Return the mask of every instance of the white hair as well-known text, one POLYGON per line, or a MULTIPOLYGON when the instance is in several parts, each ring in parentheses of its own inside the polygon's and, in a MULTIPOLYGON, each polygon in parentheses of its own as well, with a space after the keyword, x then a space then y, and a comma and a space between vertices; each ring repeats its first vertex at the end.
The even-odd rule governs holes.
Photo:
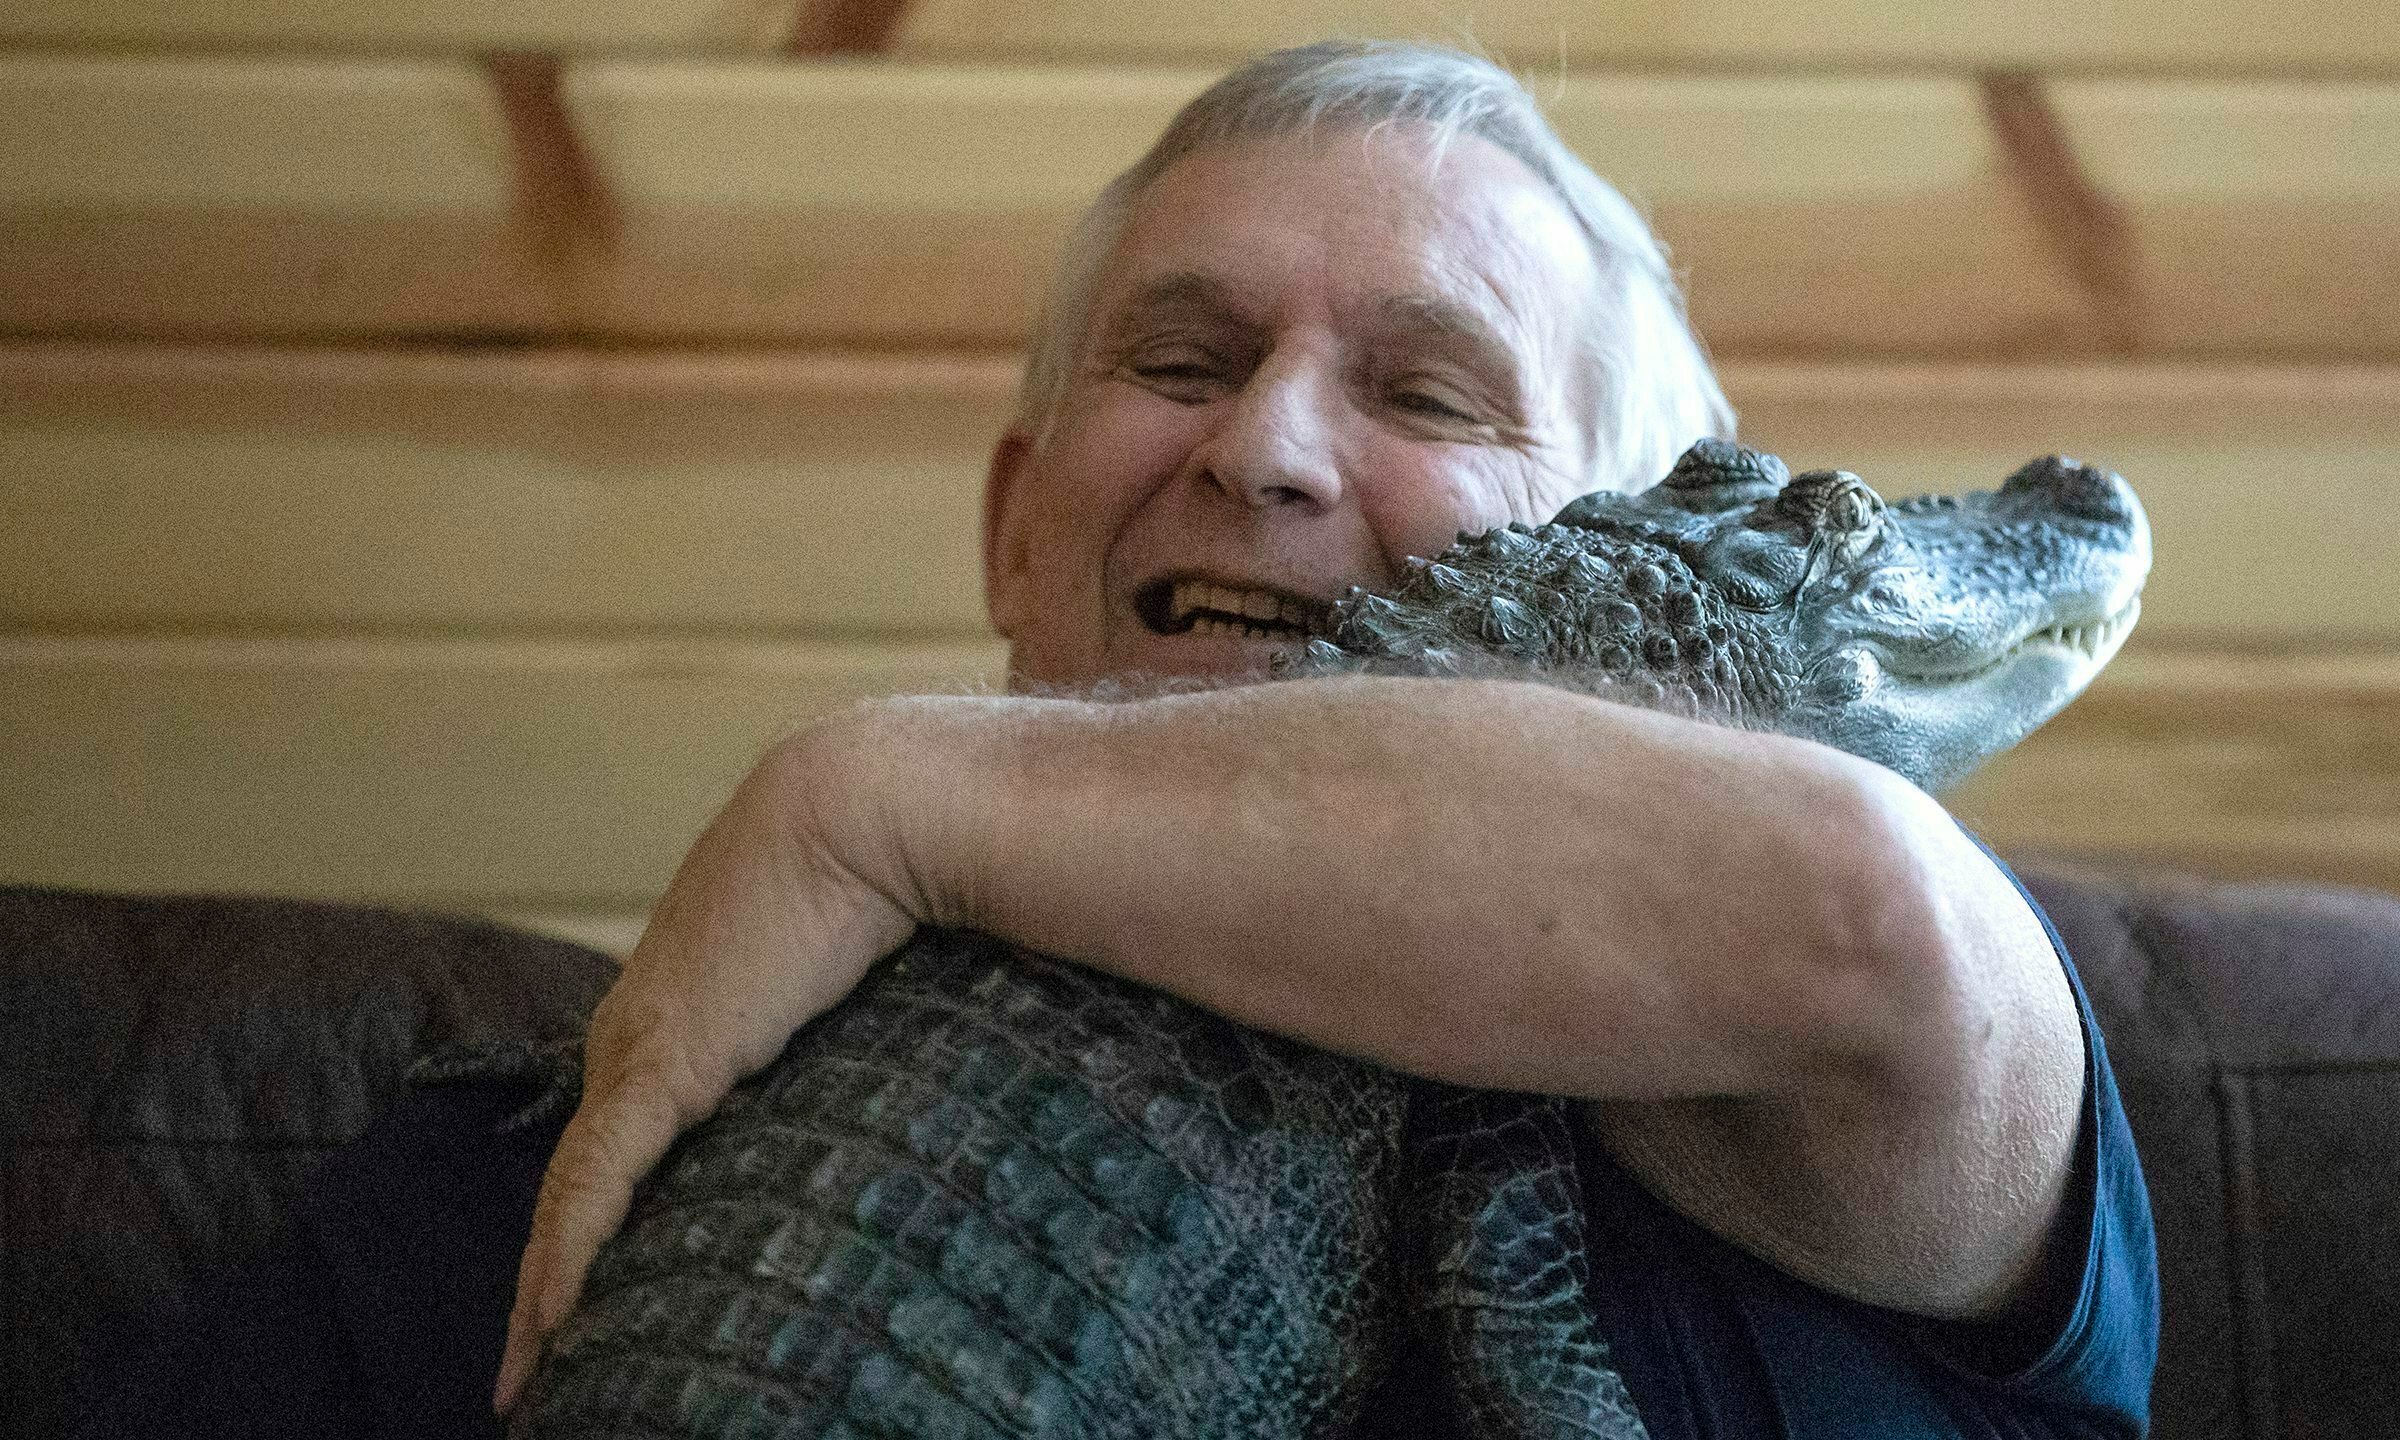
POLYGON ((1069 237, 1020 387, 1015 425, 1041 446, 1058 412, 1085 336, 1098 284, 1141 195, 1171 167, 1196 151, 1235 142, 1313 134, 1319 127, 1412 124, 1429 129, 1436 156, 1462 134, 1484 139, 1520 161, 1558 196, 1588 242, 1604 287, 1585 352, 1597 371, 1597 413, 1587 417, 1594 443, 1592 489, 1638 490, 1662 477, 1685 448, 1702 436, 1733 437, 1734 415, 1693 332, 1663 247, 1634 207, 1560 141, 1521 82, 1489 61, 1450 49, 1393 42, 1334 41, 1268 53, 1234 70, 1185 106, 1144 156, 1103 190, 1069 237))

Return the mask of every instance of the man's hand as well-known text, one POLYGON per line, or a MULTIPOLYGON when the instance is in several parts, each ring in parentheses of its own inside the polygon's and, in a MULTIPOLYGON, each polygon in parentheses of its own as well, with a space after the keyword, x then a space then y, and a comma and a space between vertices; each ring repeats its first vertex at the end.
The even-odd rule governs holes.
POLYGON ((685 1128, 710 1114, 736 1081, 772 1061, 798 1027, 841 1000, 874 962, 906 941, 925 905, 904 883, 906 867, 887 863, 872 810, 840 805, 858 771, 830 728, 786 745, 755 769, 683 861, 619 980, 595 1012, 586 1048, 584 1093, 545 1175, 522 1265, 493 1405, 511 1409, 550 1330, 573 1308, 596 1251, 624 1220, 634 1186, 685 1128))

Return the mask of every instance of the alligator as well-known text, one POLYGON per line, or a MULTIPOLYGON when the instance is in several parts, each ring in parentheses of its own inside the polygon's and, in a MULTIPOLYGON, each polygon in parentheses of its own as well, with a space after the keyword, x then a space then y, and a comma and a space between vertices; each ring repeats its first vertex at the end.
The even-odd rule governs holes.
POLYGON ((1309 648, 1308 667, 1524 674, 1722 722, 1807 736, 1881 763, 1930 790, 1944 789, 2064 707, 2113 655, 2136 619, 2150 558, 2147 522, 2130 486, 2112 473, 2055 456, 2025 464, 1994 493, 1923 495, 1890 507, 1854 473, 1826 469, 1792 477, 1777 457, 1712 439, 1692 447, 1659 485, 1634 495, 1600 492, 1577 499, 1539 531, 1519 525, 1471 539, 1437 561, 1412 561, 1410 578, 1394 595, 1353 594, 1309 648))
MULTIPOLYGON (((1438 1086, 1249 1030, 1165 995, 972 933, 925 929, 684 1138, 642 1186, 512 1416, 513 1435, 906 1436, 1641 1436, 1643 1430, 1584 1301, 1583 1136, 1566 1101, 1438 1086)), ((1353 593, 1332 607, 1285 673, 1515 674, 1723 723, 1808 736, 1877 761, 1930 788, 1945 786, 2055 713, 2107 662, 2133 623, 2149 561, 2148 527, 2132 491, 2115 475, 2054 456, 2023 466, 1995 492, 1886 502, 1849 472, 1790 473, 1773 455, 1703 440, 1652 490, 1578 498, 1546 526, 1499 529, 1417 562, 1391 594, 1353 593)), ((572 1061, 552 1076, 551 1105, 573 1097, 572 1061)))

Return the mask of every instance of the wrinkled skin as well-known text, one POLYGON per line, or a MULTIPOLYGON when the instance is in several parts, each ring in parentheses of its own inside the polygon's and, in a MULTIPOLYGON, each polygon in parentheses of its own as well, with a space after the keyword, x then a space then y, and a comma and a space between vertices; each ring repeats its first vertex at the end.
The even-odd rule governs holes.
MULTIPOLYGON (((1563 1102, 1420 1082, 1248 1030, 1164 995, 973 934, 925 931, 684 1138, 642 1189, 511 1420, 516 1435, 1290 1436, 1400 1433, 1473 1437, 1634 1437, 1644 1434, 1587 1305, 1581 1173, 1587 1140, 1563 1102)), ((1994 493, 1885 504, 1854 475, 1788 473, 1772 456, 1703 441, 1650 493, 1585 496, 1545 527, 1496 531, 1415 566, 1396 596, 1351 595, 1289 672, 1513 673, 1720 721, 1811 736, 1940 787, 2031 730, 2087 684, 2131 628, 2150 551, 2139 503, 2116 476, 2054 458, 2027 464, 1994 493)))

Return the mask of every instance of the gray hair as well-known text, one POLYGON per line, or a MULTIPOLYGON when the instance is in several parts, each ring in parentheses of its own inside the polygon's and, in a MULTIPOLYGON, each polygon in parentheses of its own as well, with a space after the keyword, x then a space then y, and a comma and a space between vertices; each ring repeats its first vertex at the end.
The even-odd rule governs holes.
POLYGON ((1592 488, 1637 490, 1660 478, 1689 444, 1703 436, 1732 437, 1735 419, 1690 324, 1664 249, 1635 208, 1560 141, 1521 82, 1488 60, 1449 49, 1403 43, 1334 41, 1266 54, 1229 73, 1184 107, 1144 157, 1107 186, 1081 219, 1067 244, 1019 391, 1015 425, 1042 445, 1059 409, 1086 333, 1098 283, 1140 196, 1172 166, 1197 151, 1226 143, 1310 134, 1322 126, 1420 125, 1431 129, 1436 155, 1463 134, 1484 139, 1519 160, 1559 197, 1585 237, 1602 276, 1603 300, 1586 350, 1598 376, 1598 413, 1589 417, 1594 441, 1592 488))

